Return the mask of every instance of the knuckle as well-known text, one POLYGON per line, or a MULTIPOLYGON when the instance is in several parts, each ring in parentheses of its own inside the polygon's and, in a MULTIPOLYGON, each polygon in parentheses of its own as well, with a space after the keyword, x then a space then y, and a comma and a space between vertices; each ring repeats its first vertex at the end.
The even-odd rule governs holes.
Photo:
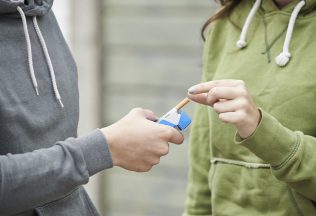
POLYGON ((166 141, 172 140, 171 139, 173 135, 173 130, 171 128, 167 128, 169 129, 165 131, 165 135, 166 141))
POLYGON ((147 172, 151 170, 152 169, 152 165, 148 165, 144 167, 144 171, 147 172))
POLYGON ((247 107, 249 103, 248 104, 248 100, 244 97, 242 97, 242 99, 241 97, 239 101, 241 108, 243 108, 247 107))
POLYGON ((205 89, 207 89, 207 83, 201 83, 200 86, 200 88, 205 89))
POLYGON ((137 172, 141 172, 139 173, 143 172, 146 172, 146 170, 144 166, 143 166, 139 168, 138 168, 137 172))
POLYGON ((219 103, 214 103, 213 108, 215 112, 220 113, 221 111, 221 107, 219 103))
POLYGON ((152 115, 156 115, 155 114, 152 110, 148 109, 144 109, 144 112, 145 110, 148 114, 152 115))
POLYGON ((237 87, 237 91, 240 97, 244 97, 247 98, 249 97, 249 93, 245 85, 244 81, 241 81, 244 83, 238 86, 237 87))
POLYGON ((248 115, 247 114, 244 110, 243 112, 241 112, 240 116, 240 120, 243 121, 247 118, 248 115))
POLYGON ((207 99, 206 97, 206 102, 207 104, 212 106, 212 102, 213 102, 212 98, 208 93, 207 99))
POLYGON ((213 81, 212 81, 214 86, 216 86, 220 84, 220 81, 219 80, 215 80, 213 81))
POLYGON ((139 168, 137 172, 146 172, 150 171, 153 165, 151 165, 151 164, 147 162, 147 163, 144 164, 140 167, 139 168))
POLYGON ((183 134, 180 133, 180 137, 179 142, 178 144, 182 144, 184 142, 184 138, 183 134))
POLYGON ((239 95, 243 97, 247 97, 248 95, 248 91, 245 89, 247 88, 241 87, 239 89, 239 95))
POLYGON ((132 109, 131 112, 140 113, 138 112, 143 112, 143 108, 139 107, 136 107, 132 109))
POLYGON ((152 164, 152 166, 156 165, 160 163, 160 158, 158 157, 153 159, 152 160, 151 166, 152 164))
POLYGON ((211 96, 216 96, 218 93, 218 87, 215 87, 211 89, 210 90, 208 94, 211 96))
POLYGON ((241 80, 237 80, 238 84, 241 86, 245 86, 245 81, 241 80))
POLYGON ((138 172, 142 172, 142 169, 137 167, 135 169, 131 169, 131 171, 134 171, 140 173, 138 172))
POLYGON ((169 147, 166 145, 165 145, 161 147, 160 150, 160 155, 164 155, 163 156, 168 154, 169 152, 169 147))
POLYGON ((228 119, 226 118, 224 114, 219 114, 219 119, 223 122, 225 123, 229 123, 228 119))

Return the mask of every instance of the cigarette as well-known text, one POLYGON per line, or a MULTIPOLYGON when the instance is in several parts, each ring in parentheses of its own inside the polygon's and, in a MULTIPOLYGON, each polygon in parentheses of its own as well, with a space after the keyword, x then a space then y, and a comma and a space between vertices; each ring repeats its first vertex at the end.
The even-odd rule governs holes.
POLYGON ((190 99, 186 97, 185 99, 180 102, 180 103, 175 106, 176 109, 179 110, 184 107, 184 106, 190 102, 190 99))

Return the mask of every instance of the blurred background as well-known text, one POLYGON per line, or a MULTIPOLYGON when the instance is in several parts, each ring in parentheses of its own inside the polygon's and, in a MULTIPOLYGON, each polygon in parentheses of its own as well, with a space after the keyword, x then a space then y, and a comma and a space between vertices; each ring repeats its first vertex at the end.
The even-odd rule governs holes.
MULTIPOLYGON (((79 75, 80 99, 80 115, 79 134, 84 134, 97 127, 102 127, 117 121, 131 109, 139 106, 153 110, 159 117, 173 107, 186 96, 187 88, 199 82, 201 74, 201 61, 203 41, 200 36, 200 29, 208 17, 213 13, 217 6, 213 0, 79 0, 55 0, 53 8, 62 30, 77 62, 79 75)), ((93 177, 86 187, 94 203, 103 216, 172 216, 181 215, 184 206, 188 169, 188 159, 187 155, 188 147, 189 129, 184 133, 186 140, 182 146, 171 145, 170 153, 162 159, 160 164, 152 169, 149 173, 132 173, 119 168, 107 170, 93 177)), ((184 110, 193 117, 194 104, 190 103, 184 110)))

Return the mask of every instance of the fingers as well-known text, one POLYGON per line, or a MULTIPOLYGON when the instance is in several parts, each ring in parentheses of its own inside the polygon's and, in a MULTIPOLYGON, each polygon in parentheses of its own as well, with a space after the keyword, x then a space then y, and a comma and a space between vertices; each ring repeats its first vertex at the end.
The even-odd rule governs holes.
POLYGON ((135 114, 143 117, 147 119, 152 121, 156 121, 158 118, 154 113, 154 112, 148 109, 139 108, 135 108, 131 110, 131 113, 135 113, 135 114))
POLYGON ((158 118, 154 113, 154 112, 148 109, 144 109, 143 112, 143 113, 146 118, 147 119, 153 121, 159 120, 158 119, 158 118))
POLYGON ((208 93, 195 94, 191 95, 189 94, 190 99, 196 102, 207 105, 213 106, 215 102, 221 101, 232 100, 239 97, 246 97, 247 93, 245 89, 241 87, 214 87, 210 89, 208 93))
POLYGON ((236 112, 229 112, 221 113, 220 112, 219 117, 222 121, 226 123, 237 124, 244 121, 242 120, 245 119, 247 115, 246 114, 246 113, 242 111, 238 111, 236 112))
POLYGON ((163 143, 158 146, 156 146, 157 150, 155 151, 157 151, 157 155, 160 157, 162 156, 166 156, 169 152, 169 143, 167 142, 165 143, 163 143))
POLYGON ((234 87, 213 87, 209 92, 206 99, 207 104, 213 106, 215 102, 216 102, 223 99, 226 100, 231 100, 236 98, 240 96, 241 90, 241 89, 234 87))
POLYGON ((183 134, 177 130, 168 126, 164 126, 167 127, 169 127, 167 133, 167 141, 175 144, 182 144, 184 140, 183 134))
POLYGON ((213 107, 214 111, 218 113, 218 114, 228 112, 233 112, 243 108, 244 107, 246 107, 248 102, 245 98, 238 98, 234 100, 217 101, 219 102, 214 103, 213 107))
POLYGON ((224 122, 234 124, 236 127, 237 131, 241 137, 248 137, 254 132, 258 125, 261 119, 261 115, 255 103, 252 98, 247 89, 244 81, 240 80, 233 80, 230 79, 226 80, 219 80, 206 82, 198 84, 189 88, 188 93, 188 97, 193 101, 213 107, 215 111, 219 114, 219 118, 224 122))
POLYGON ((201 83, 193 86, 188 89, 188 93, 191 94, 198 94, 205 93, 209 92, 212 88, 217 87, 235 87, 240 85, 243 86, 245 85, 244 81, 240 80, 236 80, 228 79, 226 80, 217 80, 201 83))
POLYGON ((202 104, 207 105, 207 95, 209 94, 205 93, 200 93, 202 94, 188 94, 188 96, 190 99, 191 100, 198 103, 202 104))
MULTIPOLYGON (((170 142, 176 144, 182 144, 184 140, 183 134, 174 128, 168 126, 155 123, 153 123, 152 127, 160 127, 161 131, 163 131, 164 137, 163 139, 167 142, 170 142)), ((154 121, 155 121, 158 119, 157 117, 151 110, 139 108, 133 108, 135 109, 131 110, 131 113, 144 117, 149 120, 154 121)))

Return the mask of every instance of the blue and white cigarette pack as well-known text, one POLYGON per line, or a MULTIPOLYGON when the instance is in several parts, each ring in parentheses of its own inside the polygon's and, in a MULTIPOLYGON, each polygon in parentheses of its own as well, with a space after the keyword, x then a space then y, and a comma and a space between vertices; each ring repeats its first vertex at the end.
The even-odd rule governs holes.
POLYGON ((182 110, 178 110, 175 108, 174 108, 171 110, 166 114, 158 120, 158 123, 170 126, 174 128, 176 128, 182 131, 188 127, 190 125, 191 121, 190 117, 183 111, 182 110))

